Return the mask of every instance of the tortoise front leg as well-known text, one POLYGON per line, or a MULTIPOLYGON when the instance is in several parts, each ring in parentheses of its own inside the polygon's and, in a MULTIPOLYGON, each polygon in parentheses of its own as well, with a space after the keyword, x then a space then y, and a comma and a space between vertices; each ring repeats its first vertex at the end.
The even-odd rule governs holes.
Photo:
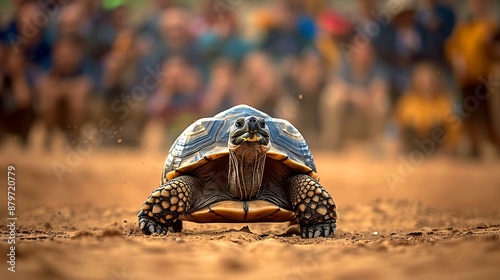
POLYGON ((194 192, 200 189, 201 183, 197 178, 190 176, 180 176, 167 182, 152 193, 144 203, 138 215, 138 224, 143 233, 148 234, 156 233, 161 234, 165 234, 169 231, 174 232, 180 232, 182 229, 182 221, 178 219, 180 215, 185 214, 193 203, 194 192))
POLYGON ((288 198, 297 217, 301 228, 301 234, 303 238, 310 238, 322 236, 326 237, 335 232, 337 216, 335 203, 330 195, 318 182, 308 175, 297 175, 290 177, 287 181, 288 186, 287 191, 288 198))

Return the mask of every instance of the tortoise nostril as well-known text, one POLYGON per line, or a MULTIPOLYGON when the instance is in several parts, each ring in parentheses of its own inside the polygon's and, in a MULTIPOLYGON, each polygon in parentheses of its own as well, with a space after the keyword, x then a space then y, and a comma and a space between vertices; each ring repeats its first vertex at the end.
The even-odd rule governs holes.
POLYGON ((257 131, 258 129, 257 120, 258 119, 254 117, 250 117, 247 119, 248 125, 248 129, 251 131, 257 131))

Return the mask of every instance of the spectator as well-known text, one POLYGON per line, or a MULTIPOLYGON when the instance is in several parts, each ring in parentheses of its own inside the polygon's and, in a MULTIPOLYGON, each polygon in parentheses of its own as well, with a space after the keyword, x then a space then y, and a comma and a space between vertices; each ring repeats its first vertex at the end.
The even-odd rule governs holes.
POLYGON ((385 20, 384 16, 380 16, 376 17, 379 12, 380 11, 376 0, 358 0, 356 3, 357 7, 355 16, 353 20, 354 28, 355 32, 359 36, 361 36, 363 32, 364 36, 363 40, 368 39, 371 43, 376 51, 377 55, 384 53, 384 33, 387 32, 386 26, 390 23, 390 18, 385 20))
POLYGON ((161 15, 163 11, 169 8, 173 5, 171 0, 153 0, 148 2, 149 6, 148 8, 148 12, 146 17, 146 21, 139 26, 138 33, 140 40, 144 45, 144 48, 148 49, 150 45, 156 44, 161 41, 161 37, 160 32, 158 26, 161 15))
POLYGON ((50 66, 51 45, 44 35, 44 28, 39 24, 35 24, 36 17, 44 14, 43 13, 35 1, 24 1, 20 5, 15 17, 8 25, 2 36, 1 41, 12 45, 16 51, 23 51, 29 65, 37 70, 47 70, 50 66))
POLYGON ((131 29, 129 25, 130 20, 128 7, 124 5, 119 5, 107 11, 98 10, 97 16, 93 21, 90 32, 87 37, 88 41, 86 45, 88 54, 89 74, 92 78, 95 88, 99 92, 103 91, 102 85, 103 83, 102 78, 104 75, 104 67, 103 63, 112 50, 118 37, 119 37, 124 33, 130 33, 131 29))
POLYGON ((445 42, 451 34, 456 23, 455 15, 453 10, 445 4, 438 0, 422 0, 422 8, 418 14, 418 19, 420 23, 425 29, 428 36, 427 44, 425 47, 424 56, 426 60, 431 60, 439 66, 443 68, 447 69, 448 67, 444 53, 444 48, 445 42))
POLYGON ((386 29, 382 34, 382 38, 378 47, 382 58, 384 62, 389 68, 391 75, 392 83, 391 100, 394 104, 402 93, 405 92, 410 82, 410 76, 412 68, 415 64, 423 59, 425 48, 428 44, 426 33, 424 28, 416 19, 416 5, 414 0, 400 2, 399 12, 394 17, 393 21, 390 22, 386 29))
POLYGON ((105 137, 104 145, 116 145, 121 138, 120 145, 134 147, 139 145, 140 136, 143 130, 147 117, 146 108, 147 100, 145 90, 151 86, 156 84, 155 77, 151 78, 152 82, 148 80, 146 85, 134 89, 133 84, 137 59, 134 44, 135 32, 130 29, 124 29, 119 31, 111 50, 103 62, 104 73, 102 77, 102 87, 104 94, 105 113, 120 130, 119 136, 113 132, 105 137), (138 91, 133 93, 134 90, 138 91))
POLYGON ((333 80, 327 87, 321 102, 321 116, 325 120, 322 139, 324 147, 337 150, 340 149, 345 139, 354 134, 358 135, 361 130, 369 135, 362 135, 368 137, 374 141, 376 149, 379 149, 380 140, 383 135, 384 122, 386 118, 388 108, 387 99, 387 92, 388 86, 384 68, 377 62, 373 47, 370 43, 356 48, 356 53, 352 57, 352 63, 343 65, 341 69, 336 75, 333 80), (359 128, 353 131, 352 127, 359 128))
POLYGON ((199 61, 198 54, 194 45, 193 39, 189 31, 189 23, 190 11, 186 8, 182 6, 174 6, 165 10, 160 17, 159 26, 162 42, 158 47, 162 48, 164 57, 173 56, 183 56, 192 64, 197 64, 199 61))
POLYGON ((319 3, 314 3, 314 1, 300 0, 289 0, 288 3, 290 3, 291 7, 294 12, 296 20, 297 29, 302 36, 309 44, 313 42, 316 35, 317 28, 314 17, 313 18, 314 13, 314 9, 317 8, 319 3))
POLYGON ((352 32, 352 26, 349 20, 334 10, 326 10, 318 15, 317 22, 319 28, 318 29, 315 41, 315 47, 322 56, 326 63, 328 72, 333 72, 337 71, 343 63, 351 58, 348 58, 350 49, 347 49, 348 45, 347 42, 352 32))
POLYGON ((241 38, 238 28, 237 18, 235 14, 228 11, 224 13, 224 20, 220 19, 217 11, 210 7, 213 4, 211 3, 205 12, 206 29, 198 37, 196 41, 196 46, 202 60, 202 68, 205 78, 209 75, 208 71, 214 62, 221 58, 226 58, 231 60, 238 64, 242 62, 244 56, 247 54, 251 47, 246 41, 241 38))
POLYGON ((283 115, 283 111, 275 112, 277 111, 279 101, 284 98, 283 86, 279 75, 270 58, 266 53, 257 51, 246 56, 242 66, 240 89, 235 99, 237 103, 247 104, 272 115, 276 113, 283 115))
POLYGON ((98 61, 104 58, 110 51, 119 32, 128 28, 129 17, 128 14, 128 7, 124 5, 119 5, 106 11, 99 10, 96 18, 95 18, 88 36, 89 44, 88 42, 89 53, 92 59, 98 61))
POLYGON ((77 34, 83 38, 87 38, 89 34, 91 26, 91 19, 86 17, 85 6, 81 1, 76 1, 59 8, 61 9, 58 17, 52 18, 50 23, 48 24, 47 33, 48 39, 52 45, 57 39, 57 38, 63 34, 77 34))
MULTIPOLYGON (((138 53, 143 55, 138 61, 134 85, 141 85, 143 80, 148 76, 150 76, 152 71, 156 72, 159 67, 159 62, 165 61, 172 57, 181 57, 191 65, 200 65, 199 55, 193 42, 193 39, 189 32, 189 10, 183 6, 171 6, 163 11, 160 16, 158 23, 158 27, 161 35, 161 41, 157 44, 150 45, 148 49, 138 49, 146 53, 138 53)), ((148 93, 151 94, 157 89, 153 89, 148 93)), ((135 42, 140 46, 142 42, 135 42)))
MULTIPOLYGON (((168 73, 161 81, 159 88, 154 94, 149 101, 149 111, 153 118, 162 120, 168 131, 170 137, 175 137, 199 115, 199 105, 197 101, 201 99, 201 82, 199 73, 197 69, 189 63, 187 59, 181 56, 171 56, 164 61, 162 67, 162 73, 168 73)), ((166 138, 167 141, 174 140, 166 138)))
POLYGON ((113 99, 117 98, 122 94, 131 89, 131 82, 133 79, 136 56, 134 45, 134 38, 136 34, 132 29, 124 29, 119 32, 108 55, 105 57, 104 64, 103 87, 105 91, 105 95, 107 99, 113 99))
POLYGON ((235 71, 234 63, 230 60, 226 59, 219 59, 214 63, 210 72, 210 79, 206 90, 204 94, 203 101, 201 107, 202 114, 206 116, 211 116, 234 105, 235 103, 234 99, 237 91, 235 82, 237 75, 235 71))
POLYGON ((498 28, 495 20, 488 15, 490 7, 487 0, 468 0, 468 4, 470 15, 466 21, 460 22, 447 43, 447 54, 452 64, 454 75, 461 85, 462 100, 467 116, 464 120, 466 134, 471 143, 471 155, 475 157, 480 155, 479 147, 482 131, 485 127, 490 141, 498 148, 500 148, 500 139, 496 133, 494 127, 489 110, 489 98, 477 98, 488 94, 488 88, 481 84, 479 77, 488 77, 491 72, 491 58, 488 50, 491 39, 498 28), (473 108, 467 101, 471 99, 476 100, 478 105, 473 108))
POLYGON ((34 120, 33 99, 33 87, 34 73, 29 67, 26 59, 22 51, 16 51, 9 46, 0 44, 0 80, 0 141, 6 132, 17 134, 21 137, 21 146, 26 147, 28 142, 29 131, 34 120))
POLYGON ((303 54, 299 57, 297 66, 292 71, 291 87, 290 88, 295 100, 297 100, 297 110, 301 115, 293 120, 294 124, 308 140, 310 146, 317 146, 317 135, 319 135, 322 124, 324 124, 319 111, 321 94, 326 83, 326 66, 320 55, 315 52, 310 51, 303 54))
POLYGON ((82 38, 77 35, 71 34, 66 34, 57 39, 52 52, 53 62, 49 71, 38 83, 37 87, 40 100, 40 112, 47 131, 47 136, 45 140, 45 146, 48 150, 51 146, 51 138, 54 129, 58 126, 66 130, 70 145, 76 145, 79 140, 80 129, 85 120, 86 102, 91 90, 92 86, 91 80, 85 75, 82 68, 82 64, 84 56, 84 44, 82 38))
MULTIPOLYGON (((403 151, 408 153, 427 147, 426 149, 430 149, 429 141, 432 141, 432 147, 445 148, 449 152, 454 153, 457 149, 459 134, 458 126, 459 122, 453 112, 451 94, 445 90, 442 78, 437 67, 428 63, 423 63, 416 66, 413 71, 411 87, 406 94, 401 97, 396 106, 395 115, 400 128, 400 143, 403 151), (436 135, 442 135, 442 137, 436 137, 436 135)), ((434 152, 434 148, 431 148, 430 153, 434 152)))
POLYGON ((450 7, 438 0, 424 0, 422 3, 422 8, 418 14, 418 19, 420 23, 425 29, 428 38, 423 55, 424 59, 431 61, 438 67, 443 77, 446 82, 446 86, 453 95, 454 99, 458 99, 458 86, 452 74, 451 66, 446 58, 444 50, 445 48, 445 43, 451 34, 456 24, 456 20, 454 12, 450 7))
POLYGON ((302 34, 297 25, 297 17, 290 3, 282 0, 277 2, 273 8, 273 20, 271 28, 265 34, 261 45, 262 49, 270 54, 272 58, 274 58, 280 61, 284 58, 289 57, 294 57, 301 53, 309 44, 308 38, 302 34))

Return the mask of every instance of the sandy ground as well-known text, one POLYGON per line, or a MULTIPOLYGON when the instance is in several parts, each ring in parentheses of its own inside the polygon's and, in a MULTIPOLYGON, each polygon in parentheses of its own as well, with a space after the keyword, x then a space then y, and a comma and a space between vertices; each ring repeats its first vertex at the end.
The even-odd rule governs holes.
POLYGON ((364 155, 362 148, 339 154, 331 154, 319 151, 314 152, 322 183, 336 199, 339 212, 338 231, 335 237, 304 240, 297 236, 298 230, 285 224, 203 224, 185 223, 185 232, 163 236, 144 236, 138 231, 136 215, 142 203, 157 185, 166 152, 161 152, 157 145, 160 141, 153 135, 145 148, 104 150, 94 147, 78 162, 72 162, 71 172, 65 173, 60 181, 51 167, 55 161, 67 165, 68 152, 60 147, 48 154, 36 145, 23 152, 9 141, 0 148, 1 162, 0 181, 3 185, 0 200, 0 225, 1 279, 232 279, 443 279, 500 279, 500 160, 490 157, 479 162, 439 157, 425 159, 425 163, 407 169, 398 158, 375 159, 364 155), (8 244, 6 182, 8 163, 16 166, 17 185, 16 192, 16 273, 7 271, 8 244), (399 176, 399 181, 391 186, 385 178, 389 171, 399 176))

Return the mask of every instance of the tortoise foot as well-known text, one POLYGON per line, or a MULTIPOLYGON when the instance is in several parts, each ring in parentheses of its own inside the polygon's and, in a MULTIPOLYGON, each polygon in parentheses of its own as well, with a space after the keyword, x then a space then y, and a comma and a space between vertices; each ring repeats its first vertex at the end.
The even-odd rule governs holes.
POLYGON ((167 224, 159 222, 154 219, 147 216, 139 216, 139 222, 138 220, 139 227, 144 234, 149 235, 156 233, 160 235, 163 234, 167 234, 167 232, 181 232, 182 230, 182 223, 179 219, 175 222, 173 222, 171 226, 167 226, 167 224))
POLYGON ((159 223, 153 219, 146 216, 147 217, 139 217, 139 227, 143 233, 149 235, 154 233, 161 234, 165 234, 169 231, 167 226, 160 223, 159 223))
POLYGON ((336 223, 334 222, 329 222, 331 223, 326 223, 311 225, 307 225, 301 226, 301 234, 302 238, 328 237, 330 234, 334 234, 336 229, 336 223))
POLYGON ((290 198, 292 208, 296 215, 300 224, 301 230, 301 234, 303 238, 326 237, 335 232, 337 218, 336 207, 335 203, 329 193, 314 179, 307 175, 298 175, 290 177, 289 181, 289 200, 290 198))
POLYGON ((181 176, 169 181, 152 192, 152 193, 143 204, 138 216, 138 223, 140 230, 146 234, 165 234, 168 232, 180 232, 182 229, 182 222, 180 219, 181 215, 185 214, 191 205, 194 191, 200 184, 197 179, 189 176, 181 176))
POLYGON ((173 222, 165 223, 160 222, 157 220, 146 215, 139 215, 139 227, 143 233, 149 235, 154 233, 161 234, 167 234, 167 232, 182 232, 182 220, 177 220, 173 222))

